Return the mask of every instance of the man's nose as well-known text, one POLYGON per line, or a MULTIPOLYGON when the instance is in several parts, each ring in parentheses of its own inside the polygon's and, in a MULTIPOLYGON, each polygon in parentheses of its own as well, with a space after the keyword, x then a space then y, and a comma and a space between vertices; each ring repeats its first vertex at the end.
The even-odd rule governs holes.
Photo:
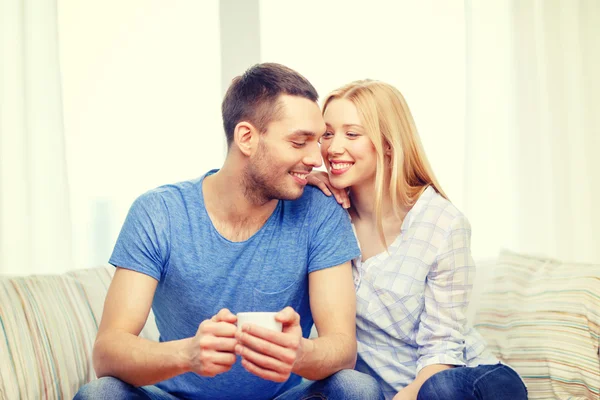
POLYGON ((307 147, 309 147, 309 151, 304 160, 304 164, 316 168, 320 167, 322 164, 322 159, 319 147, 317 143, 316 142, 314 143, 307 147))

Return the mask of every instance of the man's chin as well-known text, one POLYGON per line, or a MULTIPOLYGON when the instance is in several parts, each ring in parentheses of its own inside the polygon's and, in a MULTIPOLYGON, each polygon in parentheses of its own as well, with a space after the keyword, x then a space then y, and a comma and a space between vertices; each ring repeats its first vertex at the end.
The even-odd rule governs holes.
POLYGON ((302 190, 302 192, 296 195, 290 196, 288 196, 284 199, 281 200, 291 200, 289 201, 297 200, 302 196, 303 192, 302 190))
POLYGON ((304 190, 304 187, 300 188, 298 188, 294 190, 289 190, 284 193, 281 193, 279 199, 282 200, 296 200, 300 198, 303 194, 304 190))

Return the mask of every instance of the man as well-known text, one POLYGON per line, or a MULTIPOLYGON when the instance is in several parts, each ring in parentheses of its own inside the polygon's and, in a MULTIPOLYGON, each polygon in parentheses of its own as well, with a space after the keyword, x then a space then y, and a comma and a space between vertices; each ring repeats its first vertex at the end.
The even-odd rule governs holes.
POLYGON ((346 213, 334 200, 323 195, 318 188, 305 188, 307 173, 322 164, 317 141, 325 130, 314 87, 301 75, 282 65, 268 63, 254 66, 233 81, 223 100, 222 113, 229 150, 223 167, 196 180, 160 187, 139 197, 131 207, 110 260, 117 268, 107 295, 104 312, 94 348, 94 367, 100 379, 83 387, 75 399, 117 398, 274 399, 384 399, 373 378, 352 370, 356 359, 355 318, 355 297, 349 260, 360 254, 346 213), (235 313, 245 311, 278 311, 276 318, 283 326, 282 333, 250 325, 237 332, 235 313), (137 337, 143 327, 152 305, 161 337, 159 344, 137 337), (307 340, 314 319, 320 337, 307 340))

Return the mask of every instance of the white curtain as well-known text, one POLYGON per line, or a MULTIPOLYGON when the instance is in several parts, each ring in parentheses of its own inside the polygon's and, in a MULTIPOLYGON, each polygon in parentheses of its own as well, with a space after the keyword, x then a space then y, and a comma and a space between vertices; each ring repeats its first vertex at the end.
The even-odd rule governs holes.
POLYGON ((467 0, 465 4, 466 22, 466 132, 465 211, 470 216, 474 231, 474 247, 483 255, 495 254, 500 247, 567 260, 585 262, 600 262, 600 86, 600 2, 593 0, 562 1, 558 0, 523 0, 488 2, 467 0))
POLYGON ((58 273, 72 268, 71 227, 64 144, 60 76, 58 57, 57 12, 55 0, 28 1, 24 0, 0 0, 0 274, 58 273))

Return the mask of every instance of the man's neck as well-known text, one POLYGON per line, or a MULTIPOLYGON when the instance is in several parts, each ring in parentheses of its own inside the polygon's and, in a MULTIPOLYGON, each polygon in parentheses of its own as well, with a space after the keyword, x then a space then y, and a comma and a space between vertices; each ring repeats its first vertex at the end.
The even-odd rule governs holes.
POLYGON ((202 189, 206 209, 215 227, 221 235, 232 241, 244 241, 258 231, 268 219, 275 209, 279 201, 275 199, 268 200, 252 194, 251 190, 244 181, 241 172, 235 170, 225 164, 222 169, 216 173, 205 178, 202 189))

